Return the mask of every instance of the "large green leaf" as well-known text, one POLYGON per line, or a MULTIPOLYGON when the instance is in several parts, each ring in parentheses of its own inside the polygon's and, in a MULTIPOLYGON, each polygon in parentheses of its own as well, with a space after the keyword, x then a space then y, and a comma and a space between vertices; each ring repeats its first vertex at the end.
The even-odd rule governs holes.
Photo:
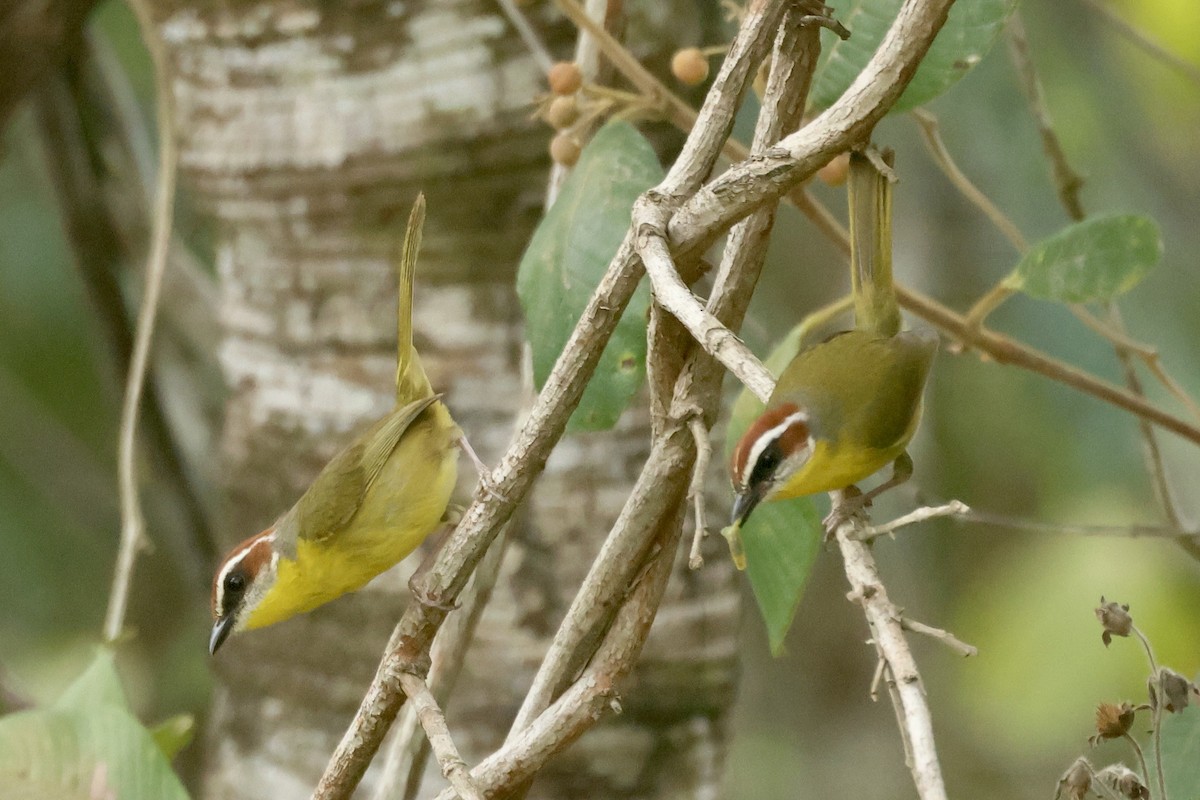
MULTIPOLYGON (((1200 797, 1200 709, 1190 706, 1179 713, 1165 715, 1161 728, 1163 765, 1168 797, 1193 800, 1200 797)), ((1147 742, 1146 747, 1151 748, 1151 744, 1147 742)))
POLYGON ((116 670, 112 651, 101 648, 90 665, 50 707, 0 717, 0 798, 18 800, 68 800, 116 797, 122 800, 186 800, 187 794, 167 762, 190 735, 190 716, 186 725, 177 717, 161 734, 161 742, 149 733, 131 713, 116 670))
MULTIPOLYGON (((664 174, 652 147, 631 124, 616 120, 605 125, 586 146, 556 200, 536 230, 521 261, 517 279, 517 289, 526 320, 536 386, 541 388, 629 227, 632 204, 641 193, 659 182, 664 174)), ((645 378, 646 316, 650 301, 650 289, 643 283, 628 305, 573 416, 568 430, 600 430, 612 427, 645 378)))
MULTIPOLYGON (((907 88, 891 111, 903 111, 925 104, 951 87, 986 55, 1016 4, 1016 0, 957 0, 951 8, 947 21, 933 43, 907 88)), ((903 0, 827 0, 837 17, 852 33, 848 40, 835 39, 826 49, 812 89, 812 103, 818 107, 827 107, 840 97, 865 66, 878 47, 901 7, 903 0)))
MULTIPOLYGON (((745 554, 747 575, 767 630, 770 647, 774 655, 780 655, 786 634, 794 618, 822 541, 823 531, 819 516, 811 499, 807 497, 761 504, 740 531, 745 554)), ((749 390, 743 389, 733 408, 726 441, 726 453, 731 453, 744 432, 765 407, 749 390)), ((807 319, 792 329, 767 357, 765 365, 777 377, 807 341, 810 331, 807 319)))
POLYGON ((784 641, 800 603, 813 565, 820 550, 823 532, 820 516, 810 498, 803 497, 759 505, 741 532, 747 563, 746 573, 767 629, 770 649, 774 656, 782 654, 784 641))
POLYGON ((130 713, 113 706, 97 706, 78 711, 53 709, 22 712, 0 718, 0 797, 45 800, 116 797, 122 800, 187 800, 186 792, 151 736, 130 713))
POLYGON ((1089 219, 1072 225, 1035 245, 1019 263, 1014 271, 1005 281, 1005 285, 1040 299, 1077 303, 1108 299, 1127 291, 1139 282, 1161 258, 1162 246, 1159 228, 1153 220, 1139 215, 1112 215, 1089 219))

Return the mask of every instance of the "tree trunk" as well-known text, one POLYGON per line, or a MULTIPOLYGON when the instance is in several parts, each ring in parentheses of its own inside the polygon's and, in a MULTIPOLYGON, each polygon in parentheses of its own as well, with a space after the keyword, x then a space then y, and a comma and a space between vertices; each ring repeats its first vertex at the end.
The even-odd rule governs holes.
MULTIPOLYGON (((260 530, 291 503, 351 432, 390 407, 394 364, 395 275, 389 257, 416 191, 426 191, 430 212, 416 286, 416 339, 431 379, 486 462, 495 460, 508 440, 522 396, 520 315, 513 289, 514 267, 539 215, 546 179, 548 130, 529 120, 530 101, 543 86, 537 69, 494 3, 463 0, 302 4, 156 0, 156 18, 175 72, 182 178, 215 220, 224 335, 220 359, 231 390, 222 442, 229 512, 219 536, 225 546, 260 530)), ((359 592, 281 626, 237 637, 216 658, 219 683, 209 734, 206 798, 307 798, 368 683, 405 598, 416 556, 359 592)), ((530 797, 713 797, 718 793, 736 668, 738 603, 725 559, 712 559, 704 572, 678 575, 619 716, 587 736, 538 777, 530 797)), ((473 762, 499 745, 554 629, 648 452, 646 413, 629 412, 615 433, 569 438, 558 448, 520 525, 449 711, 451 729, 465 757, 473 762)), ((559 23, 545 31, 559 50, 573 32, 559 23)), ((460 491, 468 494, 476 478, 464 458, 460 491)), ((444 786, 433 766, 423 794, 444 786)))

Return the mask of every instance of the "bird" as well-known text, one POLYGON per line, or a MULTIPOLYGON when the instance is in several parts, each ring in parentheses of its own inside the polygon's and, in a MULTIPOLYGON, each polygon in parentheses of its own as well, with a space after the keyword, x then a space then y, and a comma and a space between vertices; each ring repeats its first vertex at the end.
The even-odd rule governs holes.
POLYGON ((476 458, 439 394, 434 393, 412 341, 413 281, 425 212, 424 196, 419 194, 411 212, 398 263, 398 292, 396 396, 393 409, 355 438, 329 461, 294 505, 265 530, 235 546, 217 568, 212 585, 211 603, 214 622, 208 648, 213 655, 233 632, 261 628, 307 612, 346 593, 356 591, 407 556, 446 519, 457 476, 457 452, 460 445, 476 458))
POLYGON ((843 491, 842 500, 824 521, 829 533, 848 515, 869 504, 873 498, 911 478, 913 463, 906 449, 921 420, 923 390, 939 343, 935 333, 926 329, 903 330, 892 277, 890 181, 867 154, 856 151, 851 154, 849 182, 852 293, 855 307, 855 327, 801 350, 783 370, 763 412, 750 424, 731 454, 730 473, 735 492, 731 526, 725 530, 736 564, 745 568, 738 533, 761 503, 832 491, 843 491), (891 478, 863 495, 854 485, 892 463, 891 478))

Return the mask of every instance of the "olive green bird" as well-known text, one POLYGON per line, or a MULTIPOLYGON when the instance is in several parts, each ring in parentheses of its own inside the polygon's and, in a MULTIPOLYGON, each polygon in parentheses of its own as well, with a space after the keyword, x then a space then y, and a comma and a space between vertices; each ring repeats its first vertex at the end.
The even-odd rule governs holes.
POLYGON ((427 536, 442 524, 457 477, 457 447, 466 440, 445 406, 432 389, 412 341, 413 280, 425 209, 424 198, 419 196, 412 211, 399 261, 398 333, 395 408, 352 441, 327 464, 297 502, 270 527, 236 546, 218 567, 212 586, 213 627, 209 647, 213 654, 232 632, 273 625, 357 589, 410 554, 427 536))
POLYGON ((732 453, 730 470, 735 491, 732 526, 726 533, 739 562, 737 533, 760 503, 848 488, 846 500, 825 521, 830 530, 843 515, 870 503, 872 498, 910 478, 913 463, 905 450, 920 422, 923 390, 939 341, 929 330, 903 331, 892 278, 891 183, 864 154, 856 152, 851 155, 849 186, 852 291, 855 309, 855 329, 837 334, 798 353, 781 374, 763 413, 749 427, 732 453), (852 485, 890 464, 894 465, 891 478, 864 495, 852 485))

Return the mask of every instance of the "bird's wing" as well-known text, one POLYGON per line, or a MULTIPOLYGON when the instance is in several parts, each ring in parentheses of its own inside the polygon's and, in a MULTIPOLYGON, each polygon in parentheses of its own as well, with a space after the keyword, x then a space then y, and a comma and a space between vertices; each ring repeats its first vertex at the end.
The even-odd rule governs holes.
POLYGON ((398 407, 357 438, 330 461, 287 515, 290 523, 278 534, 311 541, 319 541, 340 532, 353 519, 369 490, 406 431, 423 411, 440 399, 440 395, 432 395, 398 407))

